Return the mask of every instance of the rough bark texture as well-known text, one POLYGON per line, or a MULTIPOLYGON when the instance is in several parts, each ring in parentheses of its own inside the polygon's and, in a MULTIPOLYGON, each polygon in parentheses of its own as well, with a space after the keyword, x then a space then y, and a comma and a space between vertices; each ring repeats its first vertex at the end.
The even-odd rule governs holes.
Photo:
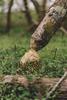
MULTIPOLYGON (((38 78, 34 79, 36 80, 29 81, 25 76, 17 75, 8 75, 4 76, 0 76, 0 84, 7 84, 5 83, 12 84, 20 84, 20 85, 25 87, 26 88, 31 88, 31 89, 35 87, 38 91, 39 93, 40 91, 41 95, 45 95, 46 91, 48 91, 58 82, 60 78, 44 78, 46 77, 38 78)), ((67 80, 66 78, 58 89, 57 89, 59 93, 56 100, 67 100, 67 80)))
POLYGON ((11 23, 11 10, 13 3, 14 0, 11 0, 9 3, 9 5, 7 14, 7 18, 6 31, 9 32, 10 31, 11 23))
POLYGON ((33 34, 31 39, 30 48, 32 48, 36 50, 38 50, 42 48, 47 45, 50 40, 55 33, 60 27, 61 26, 63 21, 64 21, 65 17, 67 14, 67 0, 56 0, 55 2, 50 8, 48 12, 40 24, 36 30, 33 34))

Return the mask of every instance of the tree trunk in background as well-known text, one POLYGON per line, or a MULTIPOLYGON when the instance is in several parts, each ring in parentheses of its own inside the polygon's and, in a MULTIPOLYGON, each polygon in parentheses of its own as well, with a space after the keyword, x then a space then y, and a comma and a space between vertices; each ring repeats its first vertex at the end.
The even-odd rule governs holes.
POLYGON ((35 7, 35 9, 37 13, 38 17, 38 21, 41 22, 45 15, 46 11, 46 4, 47 0, 42 0, 42 5, 40 6, 38 2, 35 0, 31 0, 31 1, 35 7))
POLYGON ((11 10, 13 3, 14 0, 11 0, 9 3, 8 7, 9 5, 8 9, 7 16, 7 18, 6 31, 7 32, 9 32, 11 27, 11 10))
POLYGON ((30 26, 34 24, 32 18, 28 7, 28 3, 27 0, 23 0, 24 5, 25 9, 25 16, 27 20, 27 21, 30 26))
POLYGON ((40 11, 40 7, 39 3, 35 0, 31 0, 31 1, 33 4, 35 8, 36 12, 38 16, 38 20, 40 21, 41 16, 40 11))
POLYGON ((40 24, 36 30, 33 34, 31 39, 30 48, 35 49, 33 50, 38 50, 42 48, 47 45, 50 40, 57 30, 61 27, 62 23, 65 19, 65 17, 67 14, 67 0, 56 0, 52 6, 50 8, 48 12, 40 24))
POLYGON ((40 15, 41 13, 40 17, 41 16, 40 20, 41 22, 44 17, 46 13, 46 6, 47 0, 42 0, 42 6, 41 4, 40 15))

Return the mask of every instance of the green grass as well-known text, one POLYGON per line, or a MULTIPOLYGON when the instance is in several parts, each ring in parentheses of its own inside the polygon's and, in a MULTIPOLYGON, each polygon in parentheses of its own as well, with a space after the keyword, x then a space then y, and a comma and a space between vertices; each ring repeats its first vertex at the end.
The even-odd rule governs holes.
MULTIPOLYGON (((41 57, 42 63, 41 67, 38 71, 34 70, 33 71, 33 72, 28 71, 30 70, 24 70, 20 69, 19 73, 21 73, 21 74, 26 76, 30 79, 34 79, 33 78, 38 76, 39 77, 44 76, 48 75, 46 76, 53 77, 60 77, 62 76, 64 72, 64 68, 67 68, 67 38, 64 34, 63 38, 60 32, 60 35, 59 32, 58 33, 59 35, 55 35, 52 39, 48 45, 41 50, 40 49, 39 53, 41 57)), ((16 74, 17 72, 18 67, 19 69, 19 63, 20 59, 28 49, 29 47, 30 35, 31 37, 30 33, 28 33, 21 29, 13 29, 15 30, 10 30, 12 31, 8 34, 1 34, 0 37, 0 74, 16 74)), ((1 86, 1 94, 0 98, 2 98, 6 100, 12 100, 14 99, 19 100, 23 99, 24 100, 30 100, 31 96, 30 98, 31 95, 36 96, 34 95, 36 90, 32 91, 32 94, 28 93, 30 92, 24 88, 21 87, 15 84, 16 85, 9 85, 1 86), (17 98, 16 94, 17 96, 16 92, 20 93, 17 95, 19 95, 17 98), (9 90, 8 92, 7 94, 7 90, 9 90)), ((28 65, 29 68, 30 66, 32 70, 32 65, 28 65)))
MULTIPOLYGON (((31 35, 31 33, 26 30, 28 29, 27 26, 26 22, 22 19, 24 19, 23 16, 22 16, 18 14, 18 16, 12 15, 12 22, 14 22, 14 25, 13 25, 11 30, 9 34, 8 33, 4 33, 0 32, 0 74, 5 74, 5 75, 9 74, 13 74, 13 75, 17 73, 17 69, 21 66, 19 66, 19 62, 21 58, 24 54, 29 48, 29 43, 31 35)), ((53 77, 60 77, 62 76, 64 72, 64 68, 67 68, 67 36, 65 35, 61 35, 63 34, 59 31, 51 40, 49 44, 41 50, 39 52, 41 59, 41 63, 42 61, 41 67, 38 71, 33 69, 33 72, 32 72, 27 69, 28 70, 22 70, 20 67, 19 73, 28 77, 28 79, 32 79, 38 76, 39 77, 44 76, 48 75, 46 76, 53 77)), ((7 84, 5 85, 0 85, 0 100, 31 100, 32 95, 33 96, 36 97, 36 89, 32 89, 31 95, 29 91, 29 90, 19 86, 18 84, 13 85, 9 85, 7 84)), ((32 69, 32 64, 29 64, 28 67, 32 69)), ((3 25, 4 23, 4 21, 0 23, 3 25)), ((4 27, 0 25, 2 28, 4 27)))
MULTIPOLYGON (((60 77, 62 76, 64 72, 64 68, 67 68, 67 37, 65 36, 63 36, 63 39, 61 34, 59 35, 55 35, 50 42, 46 47, 39 51, 39 53, 41 57, 42 63, 41 68, 37 71, 38 70, 33 70, 33 72, 32 72, 28 70, 22 70, 20 67, 19 73, 22 75, 24 75, 28 77, 28 79, 32 80, 34 78, 38 76, 39 77, 44 76, 48 75, 46 76, 53 77, 60 77)), ((0 50, 0 74, 6 74, 4 75, 10 74, 8 75, 13 74, 13 75, 17 73, 17 69, 19 68, 19 63, 20 59, 28 49, 29 47, 30 33, 29 35, 25 33, 24 32, 23 36, 21 35, 22 33, 21 34, 17 33, 13 34, 13 30, 9 35, 4 34, 3 36, 1 33, 0 39, 1 37, 0 42, 1 40, 0 45, 1 49, 0 50), (3 46, 2 44, 3 42, 3 46)), ((37 98, 37 91, 36 87, 35 89, 32 88, 31 94, 29 90, 24 88, 24 87, 19 86, 18 84, 12 85, 7 84, 5 85, 0 85, 0 96, 1 100, 22 100, 20 99, 27 100, 31 100, 31 97, 37 98)), ((32 70, 32 65, 28 65, 29 68, 30 66, 32 70)), ((15 33, 15 30, 14 31, 15 33)))
POLYGON ((27 46, 26 47, 29 45, 25 43, 29 43, 29 37, 30 39, 29 34, 30 33, 27 33, 23 32, 23 29, 20 33, 20 31, 16 29, 17 30, 12 31, 8 34, 2 34, 4 35, 0 34, 0 48, 6 49, 9 48, 14 47, 14 45, 18 45, 23 47, 27 46), (27 36, 24 35, 27 34, 27 36), (18 33, 16 32, 19 31, 18 33), (28 37, 28 38, 27 39, 27 37, 28 37))

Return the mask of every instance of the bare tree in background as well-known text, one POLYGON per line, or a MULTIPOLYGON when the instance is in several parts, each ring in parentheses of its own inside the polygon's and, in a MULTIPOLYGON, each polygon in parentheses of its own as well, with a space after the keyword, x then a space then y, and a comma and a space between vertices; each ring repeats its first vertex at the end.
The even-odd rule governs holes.
POLYGON ((31 2, 32 2, 34 6, 38 16, 39 22, 44 18, 46 11, 46 4, 47 0, 42 0, 41 3, 42 1, 42 5, 41 5, 36 1, 38 0, 31 0, 31 2))
POLYGON ((47 0, 42 0, 41 11, 40 10, 41 17, 41 21, 43 19, 46 13, 46 8, 47 0))
POLYGON ((32 17, 30 13, 30 11, 28 5, 28 1, 27 0, 23 0, 25 10, 25 14, 27 21, 30 26, 34 24, 33 21, 32 17))
POLYGON ((10 0, 8 7, 7 18, 6 28, 6 32, 9 32, 11 27, 11 10, 13 3, 14 0, 10 0))
POLYGON ((35 0, 31 0, 31 1, 33 4, 35 8, 36 12, 38 16, 39 21, 41 17, 40 14, 41 16, 40 11, 40 7, 39 3, 35 0))

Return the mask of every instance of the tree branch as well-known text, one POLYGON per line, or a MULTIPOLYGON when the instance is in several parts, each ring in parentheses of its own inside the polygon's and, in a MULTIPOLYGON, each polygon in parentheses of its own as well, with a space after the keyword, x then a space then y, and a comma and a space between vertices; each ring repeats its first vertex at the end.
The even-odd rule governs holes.
POLYGON ((67 35, 67 30, 63 27, 60 28, 60 29, 63 33, 67 35))
POLYGON ((60 86, 67 76, 67 72, 65 72, 63 76, 61 78, 55 85, 51 90, 52 91, 48 92, 47 97, 46 95, 46 100, 48 100, 52 94, 56 91, 59 86, 60 86))

